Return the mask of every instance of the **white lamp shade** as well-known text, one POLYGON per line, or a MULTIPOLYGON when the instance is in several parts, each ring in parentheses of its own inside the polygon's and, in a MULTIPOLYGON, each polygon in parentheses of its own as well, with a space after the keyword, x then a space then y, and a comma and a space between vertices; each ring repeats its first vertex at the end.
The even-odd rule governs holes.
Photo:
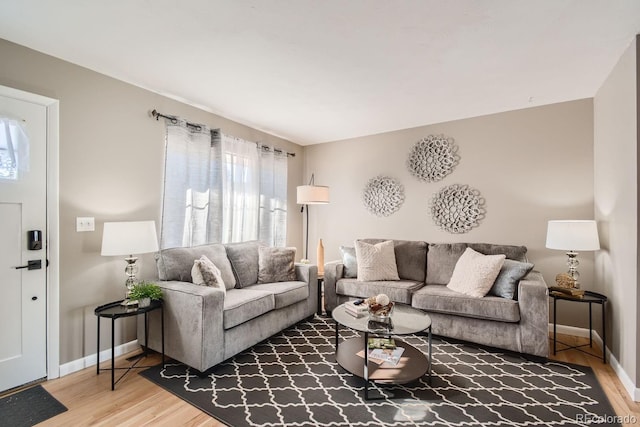
POLYGON ((106 256, 115 256, 130 255, 154 252, 158 250, 158 242, 156 232, 155 221, 135 221, 131 222, 108 222, 104 223, 101 255, 106 256))
POLYGON ((546 247, 550 249, 566 250, 571 251, 592 251, 600 249, 599 241, 596 222, 592 220, 554 220, 548 222, 547 236, 546 241, 546 247))
POLYGON ((297 186, 297 204, 329 204, 329 187, 325 186, 307 185, 297 186))

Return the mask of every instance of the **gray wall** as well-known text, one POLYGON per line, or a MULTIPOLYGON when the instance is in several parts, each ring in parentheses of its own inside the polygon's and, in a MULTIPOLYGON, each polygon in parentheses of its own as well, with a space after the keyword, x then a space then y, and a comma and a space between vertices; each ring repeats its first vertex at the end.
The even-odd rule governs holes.
POLYGON ((634 40, 612 71, 594 98, 595 189, 595 214, 598 221, 602 247, 596 257, 596 278, 602 289, 609 297, 609 347, 631 381, 640 384, 640 341, 639 318, 640 294, 638 290, 638 180, 637 168, 638 154, 638 52, 638 42, 634 40))
MULTIPOLYGON (((94 309, 97 305, 123 298, 125 260, 100 255, 102 224, 106 221, 155 219, 159 227, 163 174, 164 142, 164 124, 150 118, 149 111, 155 108, 163 113, 179 115, 193 122, 203 123, 244 139, 271 143, 297 155, 289 161, 289 211, 287 229, 288 245, 302 247, 302 219, 295 201, 295 187, 302 181, 303 147, 162 96, 0 39, 0 84, 60 100, 60 352, 61 364, 95 353, 96 338, 94 309), (96 220, 96 232, 81 233, 75 231, 76 216, 93 216, 96 220)), ((152 254, 140 257, 140 278, 153 278, 156 274, 152 254)), ((130 321, 118 325, 117 344, 135 339, 135 331, 130 321)), ((107 349, 109 328, 105 326, 102 341, 107 349)))
MULTIPOLYGON (((566 271, 564 252, 545 249, 547 221, 551 219, 593 219, 593 112, 592 99, 575 101, 450 122, 306 147, 305 176, 315 172, 315 183, 331 186, 331 201, 329 205, 311 206, 310 257, 314 260, 317 241, 322 237, 327 260, 339 258, 339 245, 352 245, 355 238, 371 237, 424 240, 430 242, 486 242, 525 245, 529 248, 529 257, 543 274, 548 283, 553 283, 557 273, 566 271), (454 235, 440 230, 433 222, 428 211, 429 199, 442 187, 454 183, 471 185, 479 190, 486 200, 486 217, 477 228, 466 234, 454 235), (461 159, 454 172, 438 183, 424 183, 411 176, 405 164, 412 145, 430 134, 444 134, 455 139, 461 159), (399 211, 385 219, 369 214, 362 203, 361 194, 368 180, 379 174, 394 177, 405 186, 405 202, 399 211)), ((593 275, 593 253, 581 253, 580 257, 582 280, 585 289, 597 289, 593 275)), ((581 310, 568 304, 559 311, 560 324, 584 327, 588 325, 588 317, 575 315, 574 310, 581 310)))

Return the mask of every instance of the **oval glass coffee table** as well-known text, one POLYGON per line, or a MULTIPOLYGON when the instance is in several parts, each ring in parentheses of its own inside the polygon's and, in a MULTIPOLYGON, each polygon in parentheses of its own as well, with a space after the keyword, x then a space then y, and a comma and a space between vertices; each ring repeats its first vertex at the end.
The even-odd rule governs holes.
POLYGON ((369 381, 382 383, 403 384, 411 382, 427 374, 430 382, 431 378, 432 337, 431 328, 431 318, 422 311, 403 304, 396 304, 389 319, 388 323, 370 321, 368 314, 361 317, 356 317, 348 313, 343 304, 332 310, 332 316, 335 322, 336 361, 347 371, 365 380, 365 399, 369 400, 369 381), (386 337, 416 334, 428 330, 428 356, 416 348, 405 342, 394 338, 396 346, 405 348, 398 362, 394 367, 388 363, 379 364, 369 360, 369 336, 386 337), (339 343, 339 326, 343 326, 362 333, 360 337, 351 338, 339 343))

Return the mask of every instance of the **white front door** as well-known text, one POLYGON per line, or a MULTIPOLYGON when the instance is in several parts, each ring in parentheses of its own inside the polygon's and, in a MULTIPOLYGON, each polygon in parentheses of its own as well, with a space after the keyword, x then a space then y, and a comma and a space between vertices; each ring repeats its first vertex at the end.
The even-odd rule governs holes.
POLYGON ((45 106, 5 96, 0 96, 0 392, 47 376, 47 170, 47 110, 45 106), (41 243, 37 244, 38 237, 41 243))

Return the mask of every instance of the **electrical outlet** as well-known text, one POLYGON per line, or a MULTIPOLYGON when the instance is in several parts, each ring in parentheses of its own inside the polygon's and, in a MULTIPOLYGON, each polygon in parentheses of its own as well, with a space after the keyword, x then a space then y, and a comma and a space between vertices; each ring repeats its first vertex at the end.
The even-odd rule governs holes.
POLYGON ((94 217, 77 217, 76 220, 76 231, 79 232, 86 232, 95 231, 95 221, 94 217))

